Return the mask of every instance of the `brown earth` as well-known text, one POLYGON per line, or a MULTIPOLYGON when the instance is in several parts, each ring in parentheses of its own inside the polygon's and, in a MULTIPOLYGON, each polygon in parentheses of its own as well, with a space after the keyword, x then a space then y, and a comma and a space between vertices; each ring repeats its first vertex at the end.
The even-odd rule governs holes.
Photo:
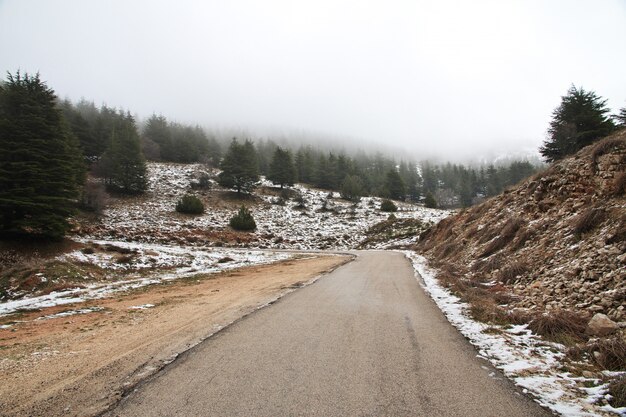
POLYGON ((73 306, 60 306, 22 314, 9 318, 17 323, 6 329, 0 329, 0 415, 44 415, 48 416, 97 415, 117 402, 125 392, 172 360, 179 354, 200 342, 223 327, 254 311, 281 296, 350 260, 349 256, 318 256, 313 258, 293 259, 270 265, 248 268, 145 287, 106 299, 94 300, 73 306), (92 313, 45 319, 40 318, 68 310, 95 307, 103 309, 92 313), (153 304, 152 308, 132 309, 146 304, 153 304))

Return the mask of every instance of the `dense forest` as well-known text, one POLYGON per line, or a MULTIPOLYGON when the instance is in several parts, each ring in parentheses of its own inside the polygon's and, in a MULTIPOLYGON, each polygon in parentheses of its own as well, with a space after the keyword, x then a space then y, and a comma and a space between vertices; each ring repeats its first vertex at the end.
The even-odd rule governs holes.
MULTIPOLYGON (((349 155, 318 146, 296 145, 280 146, 272 139, 233 138, 229 141, 219 140, 199 126, 174 122, 161 115, 153 115, 141 123, 129 112, 83 100, 76 103, 60 99, 39 77, 17 72, 0 85, 0 139, 2 166, 0 170, 0 224, 3 236, 25 232, 57 237, 63 235, 68 226, 65 218, 77 207, 98 211, 98 196, 105 192, 120 194, 142 194, 148 186, 146 161, 161 161, 181 163, 202 163, 222 170, 216 179, 223 186, 244 193, 252 192, 262 175, 282 188, 299 182, 323 189, 339 191, 343 198, 356 201, 362 196, 371 195, 392 199, 419 202, 431 207, 466 207, 497 194, 542 168, 525 160, 511 161, 506 164, 474 166, 447 163, 436 164, 425 161, 397 160, 381 153, 360 151, 349 155), (102 181, 85 183, 87 169, 102 181)), ((547 139, 540 151, 548 161, 559 159, 625 125, 625 109, 615 116, 609 116, 605 101, 594 93, 572 87, 554 112, 547 139)))
MULTIPOLYGON (((225 170, 230 179, 221 181, 224 186, 246 192, 251 190, 259 175, 265 176, 280 186, 288 186, 298 182, 329 190, 339 191, 348 198, 369 195, 419 202, 431 194, 437 207, 450 207, 469 206, 486 197, 499 194, 502 190, 528 176, 540 168, 527 161, 514 161, 506 165, 466 166, 458 164, 433 164, 428 162, 398 161, 379 152, 367 153, 363 151, 351 156, 311 146, 301 146, 294 148, 281 147, 273 139, 246 139, 229 143, 220 142, 199 126, 192 126, 170 121, 162 115, 151 115, 140 128, 135 124, 142 155, 148 160, 187 163, 203 163, 225 170), (230 172, 237 169, 248 172, 249 182, 242 187, 236 183, 230 172)), ((94 103, 83 100, 75 104, 65 99, 60 106, 87 159, 94 163, 94 173, 100 173, 103 157, 110 143, 112 133, 121 121, 134 122, 129 114, 106 106, 97 107, 94 103)))

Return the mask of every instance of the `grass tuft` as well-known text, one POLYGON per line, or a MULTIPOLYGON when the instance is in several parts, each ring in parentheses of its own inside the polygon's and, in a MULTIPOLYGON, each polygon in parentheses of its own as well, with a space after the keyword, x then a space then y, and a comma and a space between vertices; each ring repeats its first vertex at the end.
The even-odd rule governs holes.
POLYGON ((609 384, 608 392, 612 397, 609 401, 610 405, 615 408, 626 407, 626 375, 622 375, 622 376, 616 379, 609 384))
POLYGON ((587 341, 587 337, 585 333, 589 319, 588 317, 572 311, 564 310, 557 310, 535 315, 530 321, 528 327, 534 332, 554 342, 571 345, 577 342, 587 341))
POLYGON ((605 220, 606 216, 606 212, 604 210, 595 208, 588 208, 573 219, 572 226, 574 234, 579 236, 590 231, 594 229, 601 223, 605 220))

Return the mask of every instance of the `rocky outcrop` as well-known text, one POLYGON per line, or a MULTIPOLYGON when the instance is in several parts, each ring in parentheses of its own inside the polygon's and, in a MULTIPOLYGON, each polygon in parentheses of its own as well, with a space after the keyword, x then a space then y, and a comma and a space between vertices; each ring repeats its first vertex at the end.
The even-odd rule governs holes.
POLYGON ((596 313, 589 322, 587 326, 587 333, 592 336, 606 336, 615 333, 619 328, 619 326, 605 315, 600 313, 596 313))
POLYGON ((626 129, 582 150, 575 155, 554 164, 545 171, 492 199, 445 219, 422 236, 415 249, 426 255, 436 266, 445 267, 464 279, 504 286, 512 296, 509 306, 538 310, 568 309, 586 313, 590 316, 599 313, 616 322, 626 321, 626 166, 626 129))

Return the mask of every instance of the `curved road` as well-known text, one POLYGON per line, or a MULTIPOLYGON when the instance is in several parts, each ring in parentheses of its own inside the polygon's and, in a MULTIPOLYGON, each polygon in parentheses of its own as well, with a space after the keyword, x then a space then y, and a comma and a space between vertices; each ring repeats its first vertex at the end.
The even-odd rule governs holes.
POLYGON ((446 320, 443 315, 418 285, 409 262, 398 252, 359 252, 358 258, 311 285, 288 295, 271 307, 260 310, 226 329, 186 353, 126 398, 107 415, 122 416, 478 416, 547 416, 552 415, 521 394, 514 386, 497 372, 495 378, 488 375, 495 370, 477 358, 475 350, 446 320))

